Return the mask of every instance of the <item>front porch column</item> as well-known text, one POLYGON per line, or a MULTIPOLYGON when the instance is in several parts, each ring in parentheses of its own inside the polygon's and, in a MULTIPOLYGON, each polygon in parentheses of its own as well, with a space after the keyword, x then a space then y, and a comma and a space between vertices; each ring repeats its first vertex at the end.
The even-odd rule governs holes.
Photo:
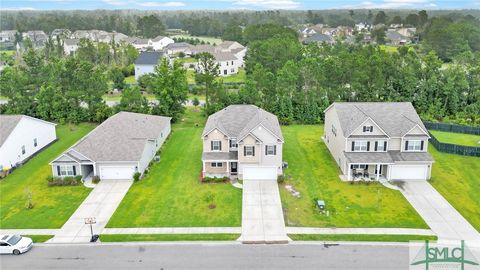
POLYGON ((227 169, 227 171, 226 172, 228 176, 230 173, 230 169, 229 168, 230 164, 229 163, 231 162, 227 161, 226 164, 227 162, 227 167, 226 165, 227 169))
POLYGON ((205 161, 202 161, 203 165, 202 176, 205 177, 205 170, 206 172, 205 167, 205 161))
POLYGON ((348 181, 352 180, 351 177, 351 166, 348 162, 347 164, 347 168, 348 166, 347 173, 347 180, 350 180, 348 181))
POLYGON ((376 180, 378 181, 379 180, 380 168, 381 165, 380 164, 376 164, 376 180))

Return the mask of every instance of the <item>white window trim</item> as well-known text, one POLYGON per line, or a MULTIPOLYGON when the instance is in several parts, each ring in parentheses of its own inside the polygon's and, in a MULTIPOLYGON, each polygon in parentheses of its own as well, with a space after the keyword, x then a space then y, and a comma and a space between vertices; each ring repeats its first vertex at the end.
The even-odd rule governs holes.
POLYGON ((217 151, 217 152, 221 151, 220 146, 221 141, 219 140, 212 140, 212 151, 217 151), (217 149, 214 148, 219 148, 217 149))
POLYGON ((422 151, 421 147, 422 141, 423 140, 407 140, 408 142, 407 150, 405 151, 411 151, 415 152, 422 151), (419 147, 418 148, 418 149, 415 148, 419 147))
POLYGON ((267 146, 266 156, 275 156, 275 145, 267 145, 266 148, 267 146))
POLYGON ((386 152, 388 147, 388 142, 385 140, 378 140, 380 141, 376 141, 377 145, 377 152, 386 152), (380 150, 379 149, 380 145, 383 148, 385 144, 385 142, 387 142, 386 147, 386 149, 380 150))
POLYGON ((62 165, 58 166, 60 167, 60 176, 74 176, 74 174, 73 165, 62 165))
POLYGON ((244 155, 247 156, 253 156, 254 146, 250 145, 246 145, 245 147, 245 151, 244 155), (251 151, 247 151, 249 150, 247 149, 251 149, 251 151), (248 153, 250 152, 250 154, 248 153))
POLYGON ((368 145, 368 141, 354 141, 354 152, 365 152, 369 151, 367 149, 368 145), (364 151, 363 149, 364 147, 364 151))

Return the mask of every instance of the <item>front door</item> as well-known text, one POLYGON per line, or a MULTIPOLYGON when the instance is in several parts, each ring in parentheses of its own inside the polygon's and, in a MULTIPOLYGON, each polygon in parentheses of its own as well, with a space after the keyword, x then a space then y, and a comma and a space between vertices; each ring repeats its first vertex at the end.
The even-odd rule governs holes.
POLYGON ((237 169, 237 162, 231 162, 231 174, 237 174, 238 170, 237 169))

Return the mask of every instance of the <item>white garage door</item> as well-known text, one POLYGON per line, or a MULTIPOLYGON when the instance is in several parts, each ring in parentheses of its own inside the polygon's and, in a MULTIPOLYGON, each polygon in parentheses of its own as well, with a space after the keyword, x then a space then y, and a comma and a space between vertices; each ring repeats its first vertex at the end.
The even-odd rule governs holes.
POLYGON ((133 179, 133 175, 135 171, 134 166, 101 166, 100 169, 100 179, 133 179))
POLYGON ((277 178, 277 171, 276 167, 244 167, 243 170, 243 180, 276 180, 277 178))
POLYGON ((428 169, 428 165, 393 165, 389 168, 391 168, 391 172, 390 176, 391 180, 426 180, 427 178, 428 169))

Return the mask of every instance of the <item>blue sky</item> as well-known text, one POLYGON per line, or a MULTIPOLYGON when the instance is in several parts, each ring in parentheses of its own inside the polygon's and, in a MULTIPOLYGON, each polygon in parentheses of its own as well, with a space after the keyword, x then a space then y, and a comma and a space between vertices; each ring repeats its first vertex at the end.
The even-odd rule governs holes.
POLYGON ((46 10, 97 9, 136 9, 159 10, 177 10, 218 9, 223 10, 246 9, 256 10, 275 9, 349 9, 360 8, 373 9, 375 8, 386 9, 480 9, 480 0, 463 0, 458 1, 452 0, 346 0, 327 1, 323 0, 212 0, 208 1, 198 0, 101 0, 97 1, 87 0, 83 1, 79 0, 0 0, 0 8, 3 10, 46 10))

